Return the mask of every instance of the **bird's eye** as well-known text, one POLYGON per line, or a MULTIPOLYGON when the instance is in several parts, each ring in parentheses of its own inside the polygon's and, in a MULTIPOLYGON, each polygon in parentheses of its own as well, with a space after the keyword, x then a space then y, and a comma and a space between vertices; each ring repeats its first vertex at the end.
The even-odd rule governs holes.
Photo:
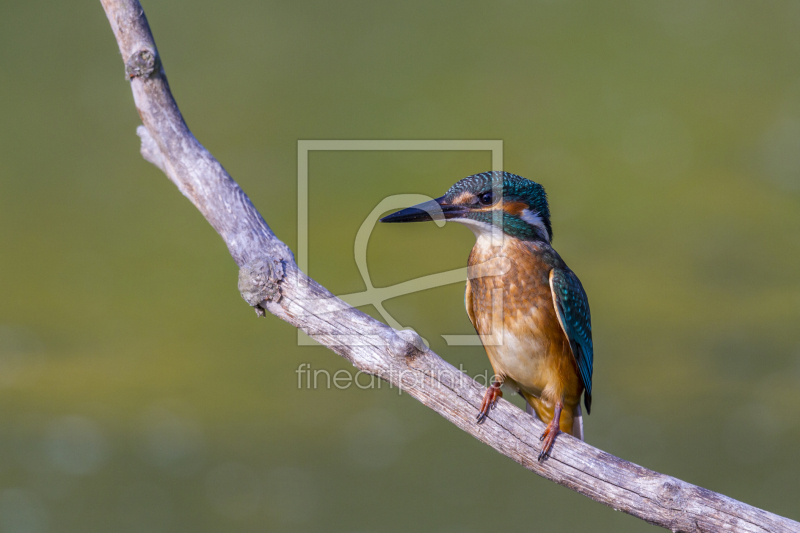
POLYGON ((492 191, 489 191, 479 195, 478 200, 480 204, 484 206, 488 206, 492 204, 494 200, 493 193, 492 191))

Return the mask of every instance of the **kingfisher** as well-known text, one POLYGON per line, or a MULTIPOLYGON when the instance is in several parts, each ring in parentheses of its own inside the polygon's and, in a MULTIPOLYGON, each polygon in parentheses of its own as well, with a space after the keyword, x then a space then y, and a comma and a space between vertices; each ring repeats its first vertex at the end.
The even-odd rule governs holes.
POLYGON ((582 394, 586 411, 590 413, 592 396, 593 349, 589 303, 581 282, 552 247, 553 234, 547 195, 542 185, 511 173, 492 171, 469 176, 457 182, 441 197, 394 213, 380 220, 389 223, 446 220, 463 224, 473 231, 477 240, 469 255, 465 299, 467 313, 483 344, 494 372, 491 384, 484 395, 476 420, 482 424, 502 395, 502 385, 520 393, 527 403, 526 408, 547 425, 539 440, 543 442, 538 461, 543 461, 549 456, 559 432, 563 431, 583 440, 583 422, 580 402, 582 394), (501 317, 493 317, 497 296, 501 296, 501 317), (500 271, 493 260, 505 260, 506 268, 500 271))

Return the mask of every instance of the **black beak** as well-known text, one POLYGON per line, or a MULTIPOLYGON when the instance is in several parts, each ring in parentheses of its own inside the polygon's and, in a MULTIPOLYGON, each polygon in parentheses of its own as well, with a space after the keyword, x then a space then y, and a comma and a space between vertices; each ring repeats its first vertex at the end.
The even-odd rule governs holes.
POLYGON ((452 205, 444 203, 442 197, 398 211, 379 220, 382 222, 388 223, 415 222, 463 218, 470 210, 462 205, 452 205))

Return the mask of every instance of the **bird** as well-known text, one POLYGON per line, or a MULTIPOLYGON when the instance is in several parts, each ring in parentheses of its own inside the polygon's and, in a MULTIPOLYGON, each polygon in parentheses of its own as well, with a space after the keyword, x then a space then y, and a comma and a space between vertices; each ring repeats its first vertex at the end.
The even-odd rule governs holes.
POLYGON ((502 385, 518 393, 526 400, 526 409, 547 425, 540 438, 542 445, 538 459, 541 463, 550 456, 558 434, 564 431, 584 441, 581 395, 588 415, 592 404, 593 349, 590 308, 587 295, 579 279, 552 246, 553 233, 547 196, 543 185, 503 170, 473 174, 458 181, 441 197, 396 212, 380 219, 384 224, 442 220, 464 224, 475 234, 476 240, 468 258, 468 276, 465 293, 465 305, 469 319, 480 337, 494 372, 491 384, 485 393, 476 419, 479 424, 484 422, 502 395, 502 385), (492 318, 494 299, 501 295, 502 316, 492 318), (505 270, 498 270, 492 260, 504 259, 505 270))

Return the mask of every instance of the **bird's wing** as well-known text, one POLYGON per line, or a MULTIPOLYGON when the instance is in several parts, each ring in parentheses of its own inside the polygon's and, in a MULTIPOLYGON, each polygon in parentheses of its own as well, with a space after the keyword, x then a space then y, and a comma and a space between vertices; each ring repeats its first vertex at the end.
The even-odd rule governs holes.
POLYGON ((570 270, 555 268, 550 272, 549 280, 554 304, 559 321, 569 341, 578 368, 579 374, 585 388, 585 395, 584 402, 588 413, 590 413, 593 364, 593 350, 590 309, 587 296, 577 276, 570 270))

